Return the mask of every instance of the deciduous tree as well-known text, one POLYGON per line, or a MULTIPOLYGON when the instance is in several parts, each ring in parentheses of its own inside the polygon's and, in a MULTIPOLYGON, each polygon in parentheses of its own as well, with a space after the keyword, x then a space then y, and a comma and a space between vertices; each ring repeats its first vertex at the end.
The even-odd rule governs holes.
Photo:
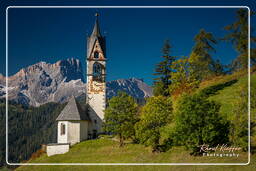
POLYGON ((134 99, 126 93, 124 92, 118 92, 118 95, 110 99, 108 104, 109 104, 105 111, 104 121, 105 119, 104 127, 105 131, 119 136, 119 140, 120 146, 124 146, 124 140, 128 138, 132 138, 135 134, 134 129, 134 124, 135 124, 137 120, 137 115, 136 117, 137 112, 137 108, 138 106, 134 99))
POLYGON ((154 96, 150 98, 149 98, 146 104, 142 109, 141 115, 140 117, 140 121, 136 123, 135 127, 136 133, 136 138, 140 141, 138 142, 147 146, 151 146, 152 147, 152 151, 158 151, 159 142, 160 136, 160 131, 161 127, 165 126, 167 123, 171 121, 172 117, 172 104, 171 99, 166 97, 160 96, 154 96))

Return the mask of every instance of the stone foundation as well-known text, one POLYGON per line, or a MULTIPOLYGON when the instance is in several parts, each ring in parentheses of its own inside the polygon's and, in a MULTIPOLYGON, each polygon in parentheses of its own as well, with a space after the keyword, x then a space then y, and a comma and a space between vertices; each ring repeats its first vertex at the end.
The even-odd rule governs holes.
POLYGON ((69 151, 70 145, 69 143, 53 143, 51 144, 47 144, 46 150, 47 154, 47 156, 50 156, 58 154, 63 154, 69 151))

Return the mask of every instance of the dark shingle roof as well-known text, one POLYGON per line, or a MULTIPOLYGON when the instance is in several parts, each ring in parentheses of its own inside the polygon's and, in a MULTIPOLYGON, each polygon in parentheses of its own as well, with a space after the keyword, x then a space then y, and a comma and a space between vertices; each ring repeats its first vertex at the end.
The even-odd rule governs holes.
POLYGON ((66 120, 90 120, 90 119, 87 113, 87 110, 83 110, 79 103, 76 100, 74 96, 72 96, 68 103, 64 108, 60 114, 57 118, 56 120, 58 121, 63 120, 61 121, 66 120))

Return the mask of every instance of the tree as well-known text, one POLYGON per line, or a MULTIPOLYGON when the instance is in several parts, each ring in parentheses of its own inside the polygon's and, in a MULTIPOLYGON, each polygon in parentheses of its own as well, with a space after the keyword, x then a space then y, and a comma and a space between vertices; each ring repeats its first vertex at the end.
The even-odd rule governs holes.
POLYGON ((213 60, 210 53, 215 52, 213 45, 217 44, 217 42, 212 33, 207 32, 203 29, 201 29, 199 33, 195 36, 194 40, 195 42, 195 46, 193 47, 192 52, 190 56, 189 61, 191 65, 191 73, 199 80, 205 79, 207 77, 212 74, 212 68, 213 60))
MULTIPOLYGON (((248 65, 248 11, 245 9, 239 9, 237 12, 236 16, 236 20, 235 22, 231 24, 226 26, 224 29, 229 32, 223 39, 232 43, 238 53, 238 54, 237 58, 232 61, 232 66, 233 70, 237 70, 246 69, 248 65)), ((252 64, 256 64, 256 49, 254 48, 252 49, 251 50, 251 58, 252 64)), ((251 35, 251 41, 254 42, 256 41, 256 38, 251 35)))
POLYGON ((170 94, 174 95, 178 95, 186 91, 187 92, 191 91, 193 88, 197 87, 199 83, 193 76, 190 72, 190 67, 189 59, 186 57, 182 57, 173 62, 172 69, 174 72, 171 73, 172 83, 169 87, 170 94))
POLYGON ((215 60, 214 59, 212 66, 214 67, 212 69, 215 75, 218 76, 225 74, 224 67, 221 63, 219 59, 215 60))
POLYGON ((153 152, 158 151, 160 135, 160 129, 172 120, 172 104, 171 99, 166 97, 160 96, 154 96, 150 98, 149 98, 145 106, 144 105, 141 112, 140 121, 136 123, 135 127, 136 133, 136 138, 138 139, 139 143, 143 144, 147 146, 151 146, 153 152))
POLYGON ((135 133, 134 128, 134 124, 136 123, 137 119, 136 115, 137 111, 137 104, 133 98, 126 93, 124 92, 118 92, 118 95, 114 97, 109 100, 109 106, 106 108, 105 113, 104 119, 105 119, 104 127, 105 131, 119 136, 119 139, 120 147, 124 145, 124 140, 128 138, 132 138, 133 137, 135 133))
POLYGON ((174 56, 170 56, 170 52, 171 46, 168 39, 164 43, 163 50, 162 48, 163 57, 162 55, 163 60, 164 61, 162 61, 156 65, 154 76, 155 75, 160 77, 153 79, 155 80, 154 85, 154 93, 157 93, 154 95, 158 95, 169 96, 168 87, 172 82, 171 81, 171 72, 173 72, 171 68, 172 65, 175 60, 175 58, 174 56))
POLYGON ((175 144, 181 145, 185 145, 187 148, 192 150, 192 154, 198 154, 200 145, 206 144, 210 146, 215 146, 215 145, 228 142, 229 124, 227 120, 221 117, 219 113, 220 105, 213 101, 209 101, 204 97, 198 94, 192 96, 184 95, 178 103, 176 116, 174 120, 175 124, 175 135, 171 135, 173 140, 175 144))

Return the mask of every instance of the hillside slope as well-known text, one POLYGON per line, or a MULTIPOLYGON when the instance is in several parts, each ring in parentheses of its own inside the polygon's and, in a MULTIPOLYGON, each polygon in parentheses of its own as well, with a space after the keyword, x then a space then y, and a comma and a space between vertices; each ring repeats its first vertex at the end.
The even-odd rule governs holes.
MULTIPOLYGON (((124 148, 119 148, 117 142, 111 140, 111 139, 104 138, 96 140, 91 140, 80 143, 72 147, 68 153, 61 155, 57 155, 49 157, 45 154, 38 158, 30 160, 31 163, 63 163, 61 162, 70 163, 158 163, 182 163, 186 162, 191 163, 201 163, 205 162, 214 163, 232 163, 247 162, 247 153, 243 152, 239 158, 233 158, 203 157, 196 157, 190 156, 188 151, 181 147, 175 147, 164 153, 151 153, 151 149, 138 144, 127 144, 124 148)), ((169 169, 178 170, 197 170, 195 169, 204 170, 254 170, 256 165, 256 155, 252 155, 251 162, 248 166, 23 166, 18 168, 17 170, 82 170, 86 169, 93 170, 163 170, 171 170, 169 169)), ((200 90, 212 86, 225 83, 233 80, 237 80, 219 90, 208 98, 211 100, 215 100, 221 104, 221 114, 228 117, 232 112, 232 108, 236 103, 237 98, 239 95, 241 87, 247 86, 247 75, 234 75, 232 76, 227 76, 219 78, 217 80, 205 83, 201 85, 200 90)), ((251 84, 254 88, 256 86, 256 73, 251 74, 251 84)), ((252 112, 252 118, 256 114, 252 112)))
MULTIPOLYGON (((70 163, 179 163, 190 162, 194 163, 219 162, 227 163, 225 162, 232 162, 236 163, 241 162, 247 162, 247 153, 242 153, 240 158, 233 158, 225 157, 227 158, 209 157, 198 157, 190 156, 188 152, 181 147, 176 147, 164 153, 152 153, 151 149, 138 144, 128 144, 124 147, 120 148, 117 142, 110 140, 111 139, 101 138, 103 139, 91 140, 85 141, 74 146, 71 149, 68 153, 49 157, 45 154, 38 158, 28 162, 35 163, 63 163, 61 162, 70 163)), ((22 166, 17 169, 18 171, 35 170, 82 170, 86 169, 95 170, 131 170, 140 168, 140 170, 155 170, 156 166, 22 166)), ((158 170, 165 170, 170 167, 176 170, 187 170, 188 166, 184 167, 180 166, 158 166, 158 170)), ((215 170, 222 167, 218 166, 210 167, 204 166, 189 166, 190 169, 194 169, 198 168, 203 169, 215 170)), ((236 166, 237 170, 241 170, 242 166, 236 166)), ((234 167, 231 166, 225 166, 226 169, 234 167)), ((251 166, 247 168, 252 168, 251 166)))

